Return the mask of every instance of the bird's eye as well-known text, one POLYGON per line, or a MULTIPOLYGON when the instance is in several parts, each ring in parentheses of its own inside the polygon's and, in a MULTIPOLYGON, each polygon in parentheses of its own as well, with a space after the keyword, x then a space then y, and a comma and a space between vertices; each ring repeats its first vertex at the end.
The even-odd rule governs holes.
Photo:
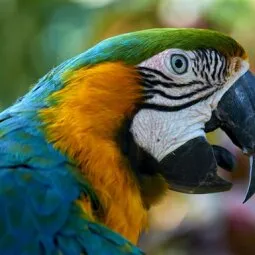
POLYGON ((171 57, 171 66, 173 70, 176 74, 183 74, 187 72, 188 68, 188 60, 186 56, 179 54, 173 54, 171 57))

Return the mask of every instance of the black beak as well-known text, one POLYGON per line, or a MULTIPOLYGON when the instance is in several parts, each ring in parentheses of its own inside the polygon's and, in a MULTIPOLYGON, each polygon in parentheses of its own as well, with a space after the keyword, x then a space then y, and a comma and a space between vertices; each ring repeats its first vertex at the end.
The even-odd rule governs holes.
POLYGON ((165 178, 166 178, 169 184, 169 188, 173 190, 185 193, 208 193, 219 192, 228 190, 232 187, 231 183, 223 179, 217 175, 217 163, 224 165, 228 169, 230 169, 234 163, 231 154, 223 148, 219 147, 213 147, 208 143, 204 137, 197 137, 187 142, 165 157, 160 163, 161 169, 165 178))
MULTIPOLYGON (((208 193, 225 191, 230 189, 232 184, 217 175, 217 165, 229 171, 233 170, 235 163, 234 156, 224 148, 217 146, 211 146, 204 137, 198 137, 189 141, 167 156, 160 162, 161 168, 165 177, 169 181, 170 189, 186 193, 208 193)), ((250 184, 244 201, 247 201, 255 192, 255 167, 253 163, 255 155, 255 78, 250 71, 241 76, 235 83, 224 95, 221 99, 215 111, 213 112, 211 120, 205 125, 205 132, 209 132, 219 128, 223 129, 233 142, 246 154, 250 155, 251 168, 250 169, 250 184)))
POLYGON ((225 131, 227 135, 231 138, 232 142, 236 145, 246 154, 250 156, 250 182, 244 203, 255 193, 255 167, 253 163, 255 154, 255 78, 253 74, 248 71, 243 76, 239 78, 233 86, 226 92, 220 101, 217 108, 213 113, 211 120, 207 123, 205 127, 205 131, 208 132, 212 131, 217 128, 220 128, 225 131))

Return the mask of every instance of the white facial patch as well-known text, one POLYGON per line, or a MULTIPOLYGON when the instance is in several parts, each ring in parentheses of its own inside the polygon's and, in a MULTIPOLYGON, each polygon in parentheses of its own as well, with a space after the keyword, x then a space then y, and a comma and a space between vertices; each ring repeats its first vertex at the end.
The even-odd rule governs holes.
POLYGON ((176 49, 171 49, 160 53, 145 61, 139 64, 138 67, 148 70, 155 70, 164 74, 153 77, 152 80, 153 87, 148 84, 145 87, 145 91, 148 90, 148 96, 152 90, 155 94, 151 93, 152 97, 147 99, 146 103, 158 106, 176 107, 182 105, 195 101, 202 97, 202 100, 178 110, 168 111, 161 111, 156 109, 141 109, 134 117, 131 127, 131 131, 137 144, 143 148, 159 161, 188 141, 199 136, 205 136, 204 127, 205 123, 209 121, 211 117, 212 111, 216 108, 219 101, 224 94, 236 80, 248 70, 249 65, 246 61, 242 61, 242 65, 238 72, 233 75, 220 87, 214 86, 210 81, 210 76, 207 80, 210 84, 206 83, 206 80, 202 81, 200 75, 195 75, 192 69, 192 60, 195 54, 190 51, 183 51, 176 49), (186 73, 179 75, 175 73, 167 66, 166 62, 172 54, 180 53, 185 54, 188 60, 188 68, 186 73), (197 80, 201 82, 190 82, 197 80), (209 87, 204 90, 205 86, 209 87))
POLYGON ((139 112, 135 117, 131 128, 131 132, 133 133, 135 141, 142 147, 159 161, 163 159, 166 155, 173 151, 188 141, 196 137, 205 135, 203 129, 204 123, 210 119, 209 110, 207 106, 207 110, 205 107, 194 106, 189 109, 178 112, 165 112, 157 111, 149 109, 144 109, 139 112), (192 108, 198 108, 196 109, 190 109, 192 108))

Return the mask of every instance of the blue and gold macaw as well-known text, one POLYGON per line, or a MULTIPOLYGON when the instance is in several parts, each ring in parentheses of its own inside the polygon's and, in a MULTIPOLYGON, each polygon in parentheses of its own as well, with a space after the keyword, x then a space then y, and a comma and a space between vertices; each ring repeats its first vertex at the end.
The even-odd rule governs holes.
MULTIPOLYGON (((255 109, 253 101, 255 97, 254 78, 249 71, 249 62, 244 49, 232 38, 214 31, 190 29, 152 29, 122 35, 105 40, 82 54, 65 62, 51 71, 39 81, 26 95, 0 114, 0 255, 51 255, 55 254, 72 255, 94 255, 143 254, 136 246, 140 233, 147 228, 148 209, 162 198, 168 189, 191 193, 205 193, 223 191, 231 188, 231 183, 219 177, 216 173, 218 164, 228 169, 233 167, 233 157, 223 148, 209 145, 204 133, 221 127, 235 143, 248 154, 255 152, 255 109)), ((255 192, 254 179, 252 175, 247 199, 255 192)))

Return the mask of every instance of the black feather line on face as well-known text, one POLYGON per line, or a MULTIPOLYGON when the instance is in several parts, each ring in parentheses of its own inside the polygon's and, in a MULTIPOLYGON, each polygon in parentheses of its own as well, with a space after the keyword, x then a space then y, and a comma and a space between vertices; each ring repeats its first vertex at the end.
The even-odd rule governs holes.
POLYGON ((215 80, 216 70, 217 72, 218 60, 218 54, 215 53, 215 61, 212 75, 212 79, 215 80))
POLYGON ((150 109, 158 111, 173 112, 182 110, 198 103, 207 99, 215 93, 218 89, 217 87, 215 90, 208 94, 202 97, 192 101, 182 104, 183 105, 171 106, 159 105, 151 103, 145 103, 141 105, 141 108, 144 109, 150 109))
POLYGON ((144 82, 148 85, 149 84, 153 86, 159 86, 159 85, 165 88, 179 88, 188 87, 190 86, 199 84, 200 85, 204 85, 204 82, 199 80, 193 80, 189 82, 185 83, 180 83, 176 84, 178 83, 168 82, 170 83, 159 81, 161 80, 154 80, 146 79, 146 78, 142 81, 144 82))
POLYGON ((214 94, 214 93, 221 88, 226 80, 226 76, 228 63, 227 59, 216 50, 214 49, 201 49, 192 51, 194 55, 192 67, 192 70, 196 77, 201 77, 200 79, 194 80, 184 83, 175 83, 173 79, 167 76, 163 73, 161 71, 146 67, 136 67, 141 76, 141 85, 145 87, 144 98, 148 100, 139 107, 142 109, 151 109, 159 111, 167 111, 172 112, 181 110, 189 107, 195 104, 205 100, 214 94), (191 101, 171 106, 158 103, 152 102, 148 102, 149 99, 153 99, 157 95, 158 95, 165 99, 174 100, 190 99, 191 101), (162 90, 162 88, 170 89, 173 88, 185 88, 190 87, 191 91, 185 94, 181 93, 174 95, 169 90, 162 90), (192 92, 192 85, 202 85, 202 88, 195 89, 195 87, 192 92), (209 92, 205 95, 198 96, 202 92, 209 92), (191 98, 197 95, 199 98, 192 100, 191 98), (204 79, 202 82, 201 78, 204 79))
POLYGON ((163 73, 161 71, 146 67, 138 66, 137 68, 140 74, 142 75, 146 74, 144 75, 148 75, 149 74, 144 72, 146 71, 149 72, 150 75, 154 75, 155 77, 159 76, 164 79, 168 81, 173 81, 173 79, 171 79, 171 78, 167 76, 163 73))
POLYGON ((211 84, 206 86, 199 89, 197 89, 189 93, 183 95, 177 96, 175 96, 168 94, 163 91, 156 89, 150 89, 146 90, 145 95, 149 94, 150 95, 156 95, 156 94, 160 95, 165 98, 173 100, 178 100, 190 98, 201 92, 203 92, 207 90, 212 88, 211 84))

